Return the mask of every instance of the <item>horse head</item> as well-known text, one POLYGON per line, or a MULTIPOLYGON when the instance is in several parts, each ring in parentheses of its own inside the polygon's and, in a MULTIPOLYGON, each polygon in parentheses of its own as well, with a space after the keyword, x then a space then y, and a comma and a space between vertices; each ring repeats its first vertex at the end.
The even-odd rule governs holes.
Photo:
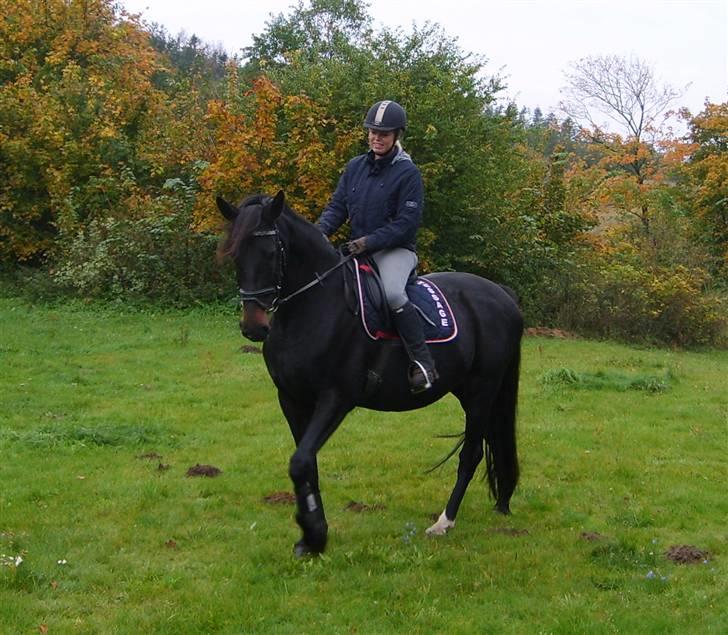
POLYGON ((216 202, 221 213, 231 224, 229 234, 221 250, 223 255, 231 257, 234 262, 243 311, 240 327, 243 335, 252 341, 264 341, 270 329, 269 312, 276 308, 282 287, 285 263, 285 252, 276 223, 285 206, 285 197, 282 190, 274 198, 258 195, 249 197, 236 208, 221 197, 217 197, 216 202))

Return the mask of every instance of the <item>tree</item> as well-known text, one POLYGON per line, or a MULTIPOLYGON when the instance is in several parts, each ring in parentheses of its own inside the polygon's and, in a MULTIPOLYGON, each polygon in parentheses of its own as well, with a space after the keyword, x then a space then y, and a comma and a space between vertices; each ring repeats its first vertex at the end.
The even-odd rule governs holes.
POLYGON ((266 30, 261 34, 253 36, 253 44, 244 51, 246 57, 253 65, 256 72, 277 66, 283 66, 293 63, 296 56, 303 56, 309 61, 314 61, 320 58, 332 59, 346 53, 350 47, 362 43, 370 31, 367 26, 372 22, 366 11, 366 4, 361 0, 310 0, 307 4, 300 0, 288 16, 281 13, 266 23, 266 30))
POLYGON ((677 90, 668 85, 659 85, 652 68, 645 62, 635 57, 625 58, 617 56, 590 56, 572 63, 566 74, 567 86, 562 90, 565 98, 560 107, 582 126, 590 128, 596 133, 605 133, 606 125, 597 122, 597 114, 601 113, 611 120, 623 138, 641 141, 646 140, 644 136, 658 133, 660 126, 660 120, 668 110, 683 94, 685 90, 677 90))
MULTIPOLYGON (((287 16, 280 15, 268 24, 265 32, 254 38, 254 45, 246 51, 248 62, 242 77, 262 72, 286 95, 304 95, 321 106, 320 139, 327 150, 341 145, 341 136, 351 141, 337 170, 330 173, 329 193, 333 191, 345 160, 366 149, 362 125, 368 106, 382 98, 396 99, 408 111, 409 125, 403 143, 422 171, 426 189, 425 223, 420 242, 422 267, 453 268, 475 258, 481 268, 492 253, 483 252, 477 237, 490 233, 491 222, 508 198, 503 192, 512 182, 501 178, 506 164, 515 159, 501 142, 508 136, 513 119, 487 110, 501 86, 497 78, 484 77, 485 61, 462 52, 453 39, 446 36, 438 26, 427 24, 408 33, 386 30, 373 33, 364 3, 359 0, 319 0, 300 4, 287 16)), ((279 131, 282 139, 287 132, 284 124, 279 131)))
POLYGON ((49 251, 59 230, 69 230, 95 216, 120 209, 136 187, 137 173, 144 170, 137 155, 140 138, 164 102, 163 95, 153 86, 152 77, 159 67, 159 61, 138 21, 120 11, 113 0, 0 0, 0 10, 5 17, 0 22, 0 142, 0 262, 37 261, 49 251))
MULTIPOLYGON (((338 143, 328 147, 323 134, 330 124, 321 105, 302 95, 285 95, 268 77, 260 76, 251 88, 241 94, 233 92, 226 99, 210 101, 206 118, 214 138, 208 163, 200 177, 201 194, 198 198, 196 212, 198 227, 209 228, 219 226, 219 214, 214 204, 215 194, 231 198, 256 193, 273 193, 280 188, 284 189, 294 208, 314 221, 326 203, 331 193, 331 185, 352 143, 352 133, 339 135, 338 143)), ((231 67, 230 73, 234 75, 238 72, 231 67)))
POLYGON ((687 182, 687 203, 695 219, 698 238, 706 245, 712 256, 712 271, 722 277, 723 284, 728 284, 728 101, 720 104, 706 103, 703 111, 689 121, 689 135, 693 151, 687 164, 681 163, 682 170, 687 182))
POLYGON ((659 86, 651 66, 636 58, 624 58, 616 56, 597 56, 584 58, 572 64, 566 75, 568 84, 563 90, 565 98, 560 107, 581 126, 584 139, 602 155, 598 167, 602 174, 600 193, 604 204, 622 215, 638 220, 645 237, 656 247, 651 225, 654 211, 652 200, 664 177, 658 143, 664 138, 661 134, 661 118, 682 93, 669 86, 659 86), (617 128, 617 132, 610 132, 604 124, 597 122, 597 114, 606 115, 617 128))

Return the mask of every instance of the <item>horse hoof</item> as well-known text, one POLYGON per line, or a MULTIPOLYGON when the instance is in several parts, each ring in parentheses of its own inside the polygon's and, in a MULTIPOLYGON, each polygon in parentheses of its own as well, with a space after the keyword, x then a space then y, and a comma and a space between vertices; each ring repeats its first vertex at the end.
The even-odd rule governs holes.
POLYGON ((319 555, 310 548, 308 544, 307 544, 303 539, 295 543, 293 551, 294 551, 294 556, 299 559, 311 556, 319 555))
POLYGON ((449 520, 446 515, 444 511, 443 511, 436 523, 427 529, 426 530, 426 534, 432 536, 446 535, 447 531, 455 526, 455 521, 449 520))
POLYGON ((510 508, 508 503, 497 503, 494 509, 499 513, 503 514, 504 515, 510 515, 511 513, 510 508))

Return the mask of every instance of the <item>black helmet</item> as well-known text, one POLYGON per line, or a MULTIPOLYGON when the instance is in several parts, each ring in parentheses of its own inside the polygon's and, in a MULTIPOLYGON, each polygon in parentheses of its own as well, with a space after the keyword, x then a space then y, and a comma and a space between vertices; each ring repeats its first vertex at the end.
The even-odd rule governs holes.
POLYGON ((389 100, 376 102, 368 111, 364 124, 365 128, 371 129, 384 132, 400 130, 405 130, 407 123, 406 113, 401 105, 396 102, 389 100))

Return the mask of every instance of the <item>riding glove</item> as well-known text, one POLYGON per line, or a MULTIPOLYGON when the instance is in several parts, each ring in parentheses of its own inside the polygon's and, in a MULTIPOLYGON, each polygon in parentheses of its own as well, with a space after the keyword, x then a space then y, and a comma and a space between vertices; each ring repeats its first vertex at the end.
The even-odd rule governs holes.
POLYGON ((353 255, 358 255, 364 253, 366 250, 366 237, 362 237, 345 244, 349 253, 353 255))

